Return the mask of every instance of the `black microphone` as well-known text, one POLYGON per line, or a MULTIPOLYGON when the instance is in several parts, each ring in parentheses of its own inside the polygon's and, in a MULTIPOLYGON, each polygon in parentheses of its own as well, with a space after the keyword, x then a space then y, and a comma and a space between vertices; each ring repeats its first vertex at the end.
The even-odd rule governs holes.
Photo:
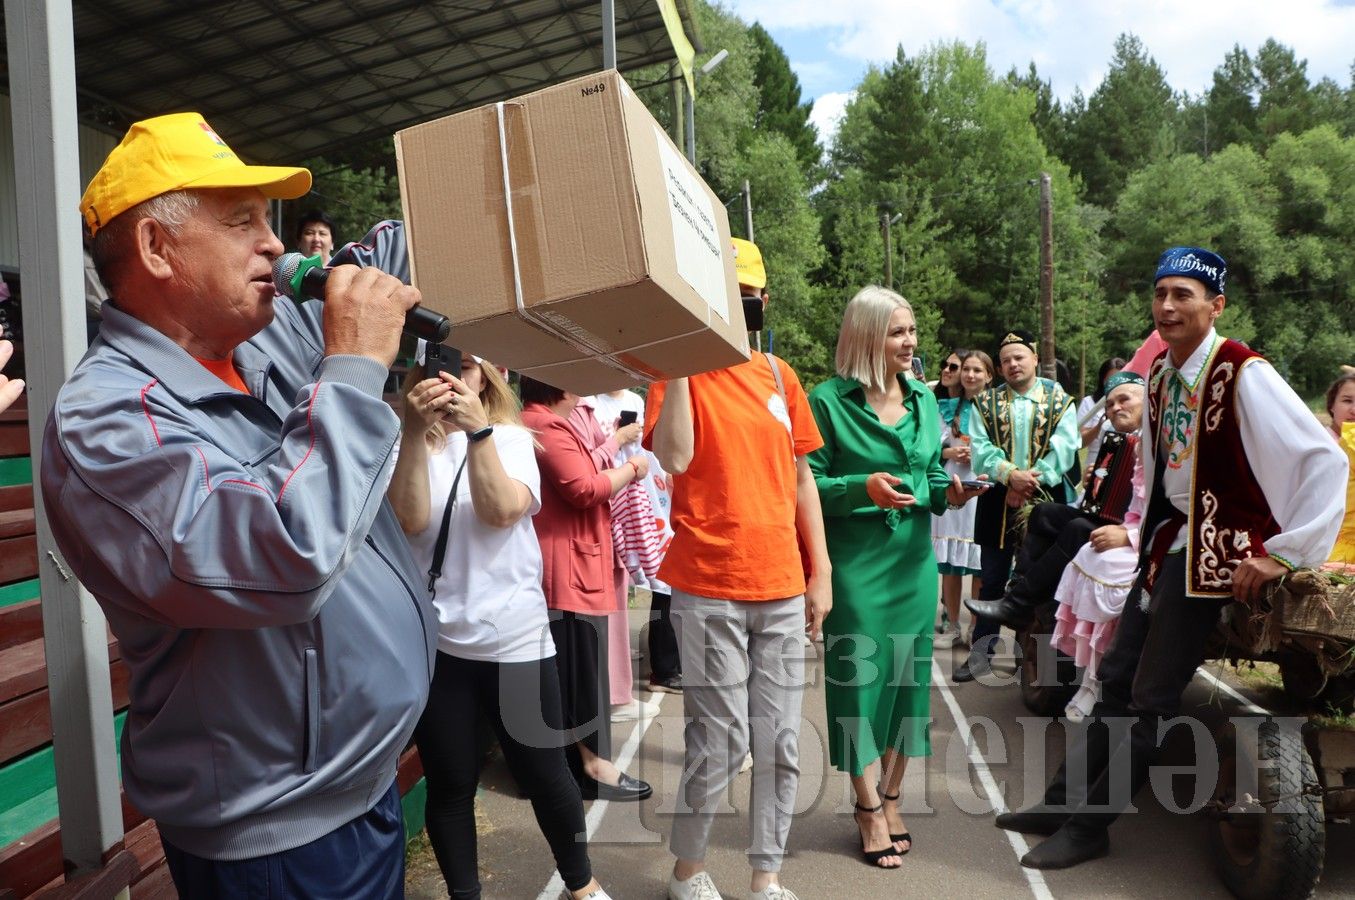
MULTIPOLYGON (((324 268, 319 256, 306 257, 296 251, 284 254, 275 261, 273 268, 273 284, 278 293, 295 300, 313 299, 323 301, 325 297, 325 285, 331 270, 324 268)), ((434 343, 443 343, 451 333, 451 323, 446 316, 420 306, 416 306, 406 311, 403 331, 409 334, 434 343)))

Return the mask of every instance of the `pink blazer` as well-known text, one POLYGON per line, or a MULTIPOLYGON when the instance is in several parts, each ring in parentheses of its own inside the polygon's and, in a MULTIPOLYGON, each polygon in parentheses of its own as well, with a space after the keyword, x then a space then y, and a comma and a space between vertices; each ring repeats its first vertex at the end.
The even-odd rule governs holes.
POLYGON ((613 582, 613 548, 610 526, 611 481, 600 472, 586 443, 568 421, 543 405, 532 403, 523 408, 524 425, 534 431, 539 446, 536 453, 541 475, 541 508, 533 520, 542 551, 544 591, 549 608, 599 616, 616 610, 616 594, 613 582))

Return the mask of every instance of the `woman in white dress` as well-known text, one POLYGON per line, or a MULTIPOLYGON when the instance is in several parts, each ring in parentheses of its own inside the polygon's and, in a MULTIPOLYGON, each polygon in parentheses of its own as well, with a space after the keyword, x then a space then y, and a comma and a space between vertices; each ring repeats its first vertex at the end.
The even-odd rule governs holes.
MULTIPOLYGON (((995 374, 991 358, 982 350, 956 350, 945 361, 937 393, 942 423, 942 457, 946 472, 960 476, 961 480, 974 478, 970 463, 969 438, 966 431, 972 401, 989 386, 995 374), (946 397, 948 375, 958 380, 959 393, 953 397, 946 397)), ((958 509, 947 509, 943 515, 932 519, 933 543, 941 576, 942 614, 939 642, 952 645, 959 638, 959 619, 964 577, 968 575, 977 578, 980 568, 980 548, 974 541, 975 501, 971 500, 958 509)))

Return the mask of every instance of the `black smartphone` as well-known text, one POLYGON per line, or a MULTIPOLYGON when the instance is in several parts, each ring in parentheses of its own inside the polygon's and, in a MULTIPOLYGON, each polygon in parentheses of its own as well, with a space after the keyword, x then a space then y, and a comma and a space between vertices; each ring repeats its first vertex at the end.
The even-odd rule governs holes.
POLYGON ((439 373, 445 371, 459 378, 462 364, 462 355, 460 350, 440 344, 429 343, 426 347, 423 376, 425 379, 438 377, 439 373))
POLYGON ((634 424, 638 418, 638 412, 634 410, 621 410, 619 417, 619 425, 622 427, 634 424))
POLYGON ((962 487, 966 489, 985 489, 993 487, 993 482, 976 480, 962 480, 961 483, 962 487))

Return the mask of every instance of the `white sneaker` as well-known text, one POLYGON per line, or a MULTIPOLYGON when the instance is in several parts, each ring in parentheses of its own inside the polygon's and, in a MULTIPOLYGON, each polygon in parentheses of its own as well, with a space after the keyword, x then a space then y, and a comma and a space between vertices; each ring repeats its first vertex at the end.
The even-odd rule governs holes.
POLYGON ((668 886, 668 900, 723 900, 722 896, 718 891, 708 873, 702 870, 686 880, 678 880, 675 876, 670 875, 668 886))
MULTIPOLYGON (((602 888, 598 889, 585 895, 581 900, 613 900, 602 888)), ((574 900, 573 894, 568 888, 564 888, 560 896, 560 900, 574 900)))
POLYGON ((660 711, 660 707, 658 703, 636 699, 628 703, 610 707, 610 722, 626 722, 641 719, 648 719, 656 717, 660 711))
POLYGON ((778 883, 770 884, 760 891, 755 892, 749 891, 747 895, 748 900, 799 900, 799 898, 791 891, 778 883))

